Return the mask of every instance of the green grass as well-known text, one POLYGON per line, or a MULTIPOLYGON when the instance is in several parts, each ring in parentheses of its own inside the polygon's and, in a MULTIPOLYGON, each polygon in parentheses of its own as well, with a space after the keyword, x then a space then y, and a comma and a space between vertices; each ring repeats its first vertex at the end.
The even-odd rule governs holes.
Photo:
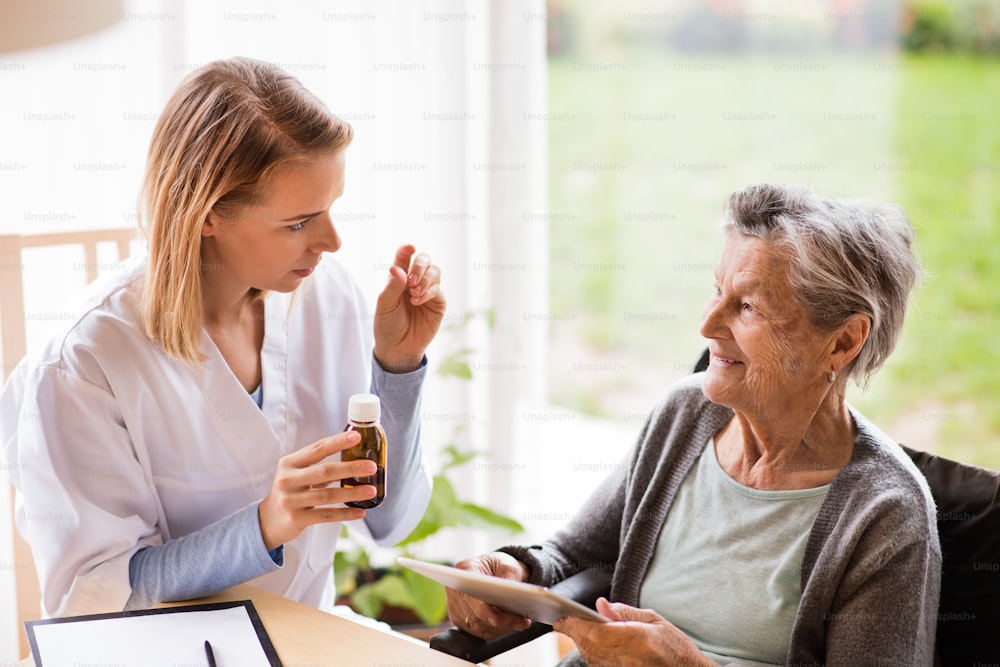
POLYGON ((995 62, 949 59, 896 62, 883 55, 817 56, 807 61, 758 56, 680 58, 663 50, 619 45, 599 53, 550 61, 551 255, 551 310, 574 318, 553 322, 550 391, 552 401, 610 419, 651 408, 670 381, 684 374, 705 341, 697 334, 701 308, 710 291, 721 240, 717 225, 728 193, 753 181, 806 182, 828 196, 861 196, 902 203, 911 213, 917 227, 919 250, 930 274, 905 331, 900 349, 867 393, 855 392, 851 399, 879 424, 937 431, 941 453, 1000 468, 1000 429, 998 353, 989 345, 1000 311, 998 196, 993 189, 1000 180, 1000 148, 994 110, 1000 109, 1000 69, 995 62), (745 121, 733 115, 748 112, 756 116, 745 121))
POLYGON ((1000 63, 994 60, 939 56, 908 58, 902 71, 896 106, 894 148, 900 162, 913 167, 899 171, 896 182, 897 199, 911 214, 917 231, 918 249, 929 275, 918 293, 904 333, 904 341, 888 374, 885 404, 898 411, 912 405, 927 404, 936 406, 925 418, 939 428, 942 453, 1000 469, 1000 348, 997 343, 1000 308, 1000 130, 996 119, 1000 103, 1000 63))

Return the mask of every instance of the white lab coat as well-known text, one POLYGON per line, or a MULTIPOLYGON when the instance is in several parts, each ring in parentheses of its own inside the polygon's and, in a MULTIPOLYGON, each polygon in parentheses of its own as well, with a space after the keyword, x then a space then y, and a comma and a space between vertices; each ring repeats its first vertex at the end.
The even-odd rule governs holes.
MULTIPOLYGON (((344 430, 349 395, 370 390, 372 319, 356 283, 334 259, 327 257, 294 294, 269 293, 265 302, 265 335, 261 351, 263 404, 260 410, 229 368, 209 336, 203 332, 201 350, 207 358, 200 370, 168 357, 147 339, 140 323, 138 294, 146 262, 133 261, 125 272, 92 284, 79 315, 19 366, 3 391, 0 429, 18 495, 17 524, 32 548, 42 586, 44 615, 61 615, 121 610, 130 596, 128 565, 133 552, 200 529, 264 497, 269 492, 279 458, 321 438, 344 430)), ((314 525, 284 547, 284 568, 252 581, 254 585, 304 603, 326 608, 332 605, 332 565, 340 524, 314 525)), ((397 527, 380 541, 389 545, 406 535, 419 520, 429 496, 429 482, 423 482, 397 527)))

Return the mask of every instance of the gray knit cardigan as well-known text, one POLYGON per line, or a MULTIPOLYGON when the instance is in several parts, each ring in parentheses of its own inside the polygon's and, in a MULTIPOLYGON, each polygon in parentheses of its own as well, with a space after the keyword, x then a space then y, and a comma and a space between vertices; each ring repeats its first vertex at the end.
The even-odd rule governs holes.
MULTIPOLYGON (((858 433, 850 462, 835 477, 813 524, 804 555, 801 572, 802 595, 793 624, 787 659, 787 665, 906 666, 932 665, 940 581, 941 555, 936 526, 934 502, 925 480, 898 445, 857 412, 852 410, 858 433)), ((542 545, 502 547, 529 567, 531 582, 549 586, 581 570, 595 567, 613 571, 610 599, 635 606, 664 521, 680 485, 709 440, 733 415, 732 411, 709 401, 701 391, 702 374, 693 374, 673 386, 664 401, 650 415, 629 457, 598 487, 571 522, 542 545)), ((585 664, 577 655, 564 664, 585 664)), ((751 619, 757 610, 747 607, 746 616, 751 619)))

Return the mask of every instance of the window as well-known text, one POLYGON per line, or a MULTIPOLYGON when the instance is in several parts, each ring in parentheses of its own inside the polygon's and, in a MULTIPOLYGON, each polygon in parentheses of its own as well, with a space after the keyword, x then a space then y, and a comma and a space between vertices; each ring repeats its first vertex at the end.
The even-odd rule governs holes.
POLYGON ((551 288, 549 394, 551 401, 634 432, 672 380, 686 373, 705 343, 698 333, 701 309, 710 293, 722 238, 717 227, 729 193, 755 181, 806 183, 825 196, 867 198, 899 203, 909 211, 917 231, 917 250, 929 274, 915 296, 900 346, 866 392, 852 389, 848 398, 899 441, 974 463, 1000 468, 1000 423, 990 400, 998 391, 993 371, 1000 359, 989 337, 1000 311, 996 290, 998 265, 990 254, 998 239, 1000 202, 989 183, 996 179, 1000 150, 993 120, 998 94, 996 7, 984 2, 928 3, 865 1, 790 4, 764 1, 591 3, 580 0, 551 0, 549 7, 551 288))

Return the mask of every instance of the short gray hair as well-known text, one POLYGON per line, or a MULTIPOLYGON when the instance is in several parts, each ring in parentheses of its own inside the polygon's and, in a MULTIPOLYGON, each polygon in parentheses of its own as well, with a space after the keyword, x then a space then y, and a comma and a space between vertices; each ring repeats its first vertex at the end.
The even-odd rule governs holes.
POLYGON ((891 353, 897 343, 904 321, 909 296, 922 271, 912 249, 914 230, 906 213, 899 206, 855 200, 821 198, 806 186, 756 184, 731 194, 723 226, 727 234, 735 232, 770 242, 789 258, 792 288, 814 326, 825 332, 832 332, 855 313, 867 315, 871 322, 869 337, 856 358, 842 371, 863 387, 891 353))

